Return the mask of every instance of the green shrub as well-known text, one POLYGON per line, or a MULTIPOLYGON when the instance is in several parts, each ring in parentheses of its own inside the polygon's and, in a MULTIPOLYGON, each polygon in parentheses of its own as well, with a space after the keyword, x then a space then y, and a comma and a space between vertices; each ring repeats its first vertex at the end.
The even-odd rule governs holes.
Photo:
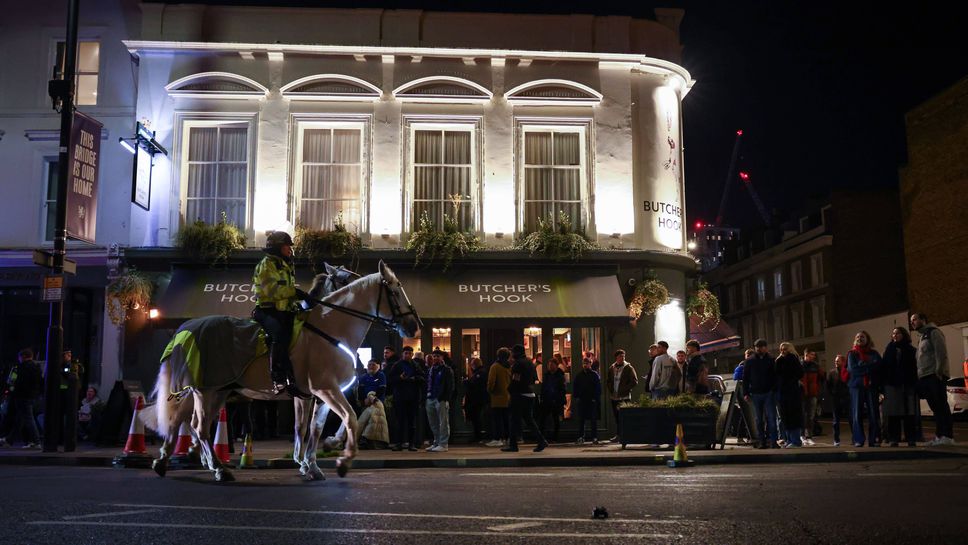
POLYGON ((297 226, 295 240, 295 257, 304 258, 308 260, 314 272, 319 272, 318 268, 328 258, 340 259, 348 257, 351 261, 355 261, 362 247, 362 241, 358 235, 347 230, 341 210, 335 218, 332 230, 315 230, 297 226))
POLYGON ((653 400, 650 395, 644 394, 641 395, 637 404, 633 402, 628 402, 622 406, 629 407, 656 408, 662 408, 679 411, 719 412, 720 406, 714 400, 686 393, 671 396, 661 400, 653 400))
POLYGON ((426 210, 420 216, 417 229, 413 231, 407 241, 405 249, 416 253, 415 258, 415 267, 425 258, 428 267, 438 256, 444 263, 444 272, 448 269, 455 257, 464 257, 469 253, 483 249, 483 245, 478 236, 470 232, 461 230, 458 222, 460 201, 458 196, 451 195, 454 211, 453 215, 443 214, 443 229, 437 229, 426 210))
POLYGON ((190 255, 204 261, 210 261, 214 264, 226 263, 232 252, 245 249, 246 243, 245 234, 234 224, 227 222, 226 215, 223 210, 220 221, 213 225, 200 220, 184 227, 179 233, 177 239, 177 245, 190 255))
POLYGON ((556 261, 560 261, 566 258, 577 261, 584 251, 598 249, 597 245, 589 240, 582 231, 573 231, 572 226, 572 221, 564 211, 559 211, 557 218, 553 213, 549 213, 547 218, 537 218, 538 226, 536 230, 521 237, 514 246, 514 248, 528 251, 530 255, 541 254, 552 258, 556 261))

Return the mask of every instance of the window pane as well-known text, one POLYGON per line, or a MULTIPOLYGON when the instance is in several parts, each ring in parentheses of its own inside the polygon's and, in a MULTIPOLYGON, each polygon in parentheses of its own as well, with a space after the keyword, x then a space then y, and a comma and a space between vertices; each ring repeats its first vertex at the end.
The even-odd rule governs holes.
POLYGON ((352 165, 354 166, 338 166, 330 167, 332 170, 332 189, 327 198, 346 199, 357 199, 359 195, 360 166, 352 165))
POLYGON ((78 42, 77 69, 77 73, 97 73, 99 70, 99 43, 91 41, 78 42))
POLYGON ((449 164, 471 164, 471 133, 463 131, 459 132, 445 131, 444 159, 444 163, 449 164))
POLYGON ((97 97, 98 75, 81 75, 77 76, 76 105, 95 105, 97 102, 97 97))
POLYGON ((222 128, 220 131, 220 150, 219 148, 220 161, 246 161, 247 135, 247 128, 222 128))
POLYGON ((233 199, 220 199, 217 201, 215 222, 221 220, 221 213, 224 211, 226 215, 226 221, 239 226, 245 225, 245 201, 233 199))
POLYGON ((46 213, 45 236, 45 241, 52 241, 54 237, 54 232, 56 224, 56 202, 47 202, 45 205, 46 213))
POLYGON ((303 162, 316 163, 328 163, 332 162, 331 151, 332 146, 331 141, 332 136, 330 129, 308 129, 304 131, 303 150, 303 162))
POLYGON ((189 138, 189 148, 188 161, 216 161, 217 137, 218 128, 212 127, 195 127, 190 129, 189 138))
POLYGON ((580 203, 576 203, 558 203, 556 207, 556 211, 562 211, 568 215, 571 221, 572 229, 574 231, 580 230, 582 225, 581 210, 580 203))
POLYGON ((47 168, 47 185, 46 200, 51 201, 56 201, 57 194, 59 162, 56 160, 45 161, 47 168))
POLYGON ((433 167, 419 167, 415 167, 414 188, 414 199, 425 200, 438 200, 443 198, 440 176, 441 172, 439 168, 433 167))
POLYGON ((415 131, 414 152, 414 162, 417 164, 440 164, 442 161, 441 151, 442 143, 442 133, 438 131, 419 131, 415 131))
POLYGON ((210 223, 215 223, 215 201, 210 199, 189 199, 187 203, 186 218, 187 222, 191 223, 197 220, 201 220, 210 223))
POLYGON ((457 168, 449 167, 441 168, 443 176, 443 198, 449 200, 451 195, 459 195, 461 199, 469 199, 471 196, 470 183, 471 171, 470 167, 461 167, 457 168))
POLYGON ((525 132, 525 164, 532 165, 552 165, 552 137, 551 133, 547 133, 525 132))
POLYGON ((547 218, 548 214, 552 211, 552 207, 551 203, 545 202, 529 202, 525 204, 525 216, 524 220, 526 232, 531 232, 537 230, 537 222, 538 218, 547 218))
POLYGON ((330 167, 321 165, 307 165, 303 167, 303 173, 301 195, 302 198, 323 198, 324 188, 329 185, 329 176, 331 172, 330 167))
POLYGON ((580 172, 576 169, 556 169, 554 174, 555 180, 555 196, 556 200, 576 201, 580 200, 580 172))
POLYGON ((551 200, 553 197, 551 179, 552 181, 552 173, 551 169, 542 169, 530 168, 525 170, 525 200, 551 200))
POLYGON ((360 162, 360 153, 361 131, 354 129, 335 129, 333 136, 333 163, 351 163, 355 164, 360 162))
POLYGON ((225 198, 239 198, 244 199, 246 196, 246 164, 220 164, 218 172, 218 196, 225 198))
POLYGON ((216 184, 215 186, 216 165, 212 164, 190 164, 188 170, 188 188, 187 195, 190 199, 199 197, 210 198, 215 197, 216 184))
POLYGON ((324 201, 303 199, 300 203, 299 222, 301 226, 311 229, 323 229, 323 207, 324 201))
POLYGON ((576 166, 580 164, 580 142, 578 133, 556 133, 554 136, 554 164, 560 166, 576 166))

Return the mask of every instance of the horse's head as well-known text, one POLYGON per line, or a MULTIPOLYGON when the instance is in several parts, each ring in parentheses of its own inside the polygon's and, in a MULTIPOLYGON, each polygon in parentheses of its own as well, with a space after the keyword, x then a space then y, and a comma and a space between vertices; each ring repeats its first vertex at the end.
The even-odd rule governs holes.
MULTIPOLYGON (((389 311, 389 315, 384 317, 390 319, 399 334, 403 337, 411 338, 416 336, 417 332, 423 325, 416 311, 405 292, 401 283, 391 269, 381 260, 379 264, 380 273, 382 277, 382 287, 386 296, 389 311)), ((377 312, 383 315, 383 309, 378 307, 377 312)))
POLYGON ((316 299, 321 299, 328 295, 358 279, 359 275, 349 270, 342 266, 334 267, 324 262, 326 272, 316 275, 314 278, 312 287, 309 292, 310 296, 316 299))

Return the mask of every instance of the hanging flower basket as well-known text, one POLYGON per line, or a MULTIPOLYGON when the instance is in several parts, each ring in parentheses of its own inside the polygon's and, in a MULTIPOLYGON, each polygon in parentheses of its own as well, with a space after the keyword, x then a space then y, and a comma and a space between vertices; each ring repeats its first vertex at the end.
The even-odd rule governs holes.
POLYGON ((701 325, 706 325, 711 328, 716 327, 721 320, 721 314, 719 301, 716 295, 709 290, 706 283, 700 282, 694 292, 689 296, 687 304, 687 313, 692 317, 696 317, 699 321, 701 325))
POLYGON ((129 317, 129 313, 133 311, 147 312, 154 288, 153 282, 145 275, 134 270, 130 270, 113 280, 106 288, 106 305, 110 320, 116 325, 120 325, 129 317))
POLYGON ((644 314, 649 315, 654 315, 660 307, 670 302, 669 292, 666 286, 658 279, 653 276, 647 278, 642 282, 636 285, 634 293, 628 308, 630 318, 636 321, 644 314))
POLYGON ((361 238, 356 234, 348 231, 343 220, 343 214, 341 210, 333 221, 333 230, 319 230, 297 227, 294 240, 296 257, 308 260, 315 274, 326 258, 340 259, 347 258, 354 262, 363 246, 361 238))
POLYGON ((436 258, 440 257, 444 263, 444 272, 448 269, 456 257, 463 257, 469 253, 482 250, 483 245, 478 236, 468 231, 462 230, 458 222, 461 197, 455 194, 450 196, 453 207, 453 215, 443 213, 443 229, 437 229, 426 210, 420 216, 417 229, 413 231, 407 241, 405 249, 416 253, 414 266, 418 266, 425 257, 427 266, 436 258))
POLYGON ((589 240, 583 232, 573 230, 571 218, 563 211, 559 211, 557 218, 553 213, 549 213, 547 218, 537 218, 537 229, 519 239, 513 248, 527 250, 531 256, 538 254, 543 254, 557 261, 569 258, 573 261, 579 260, 584 251, 598 249, 597 245, 589 240))
POLYGON ((200 220, 184 227, 178 234, 177 243, 187 254, 203 261, 211 261, 213 265, 226 262, 230 256, 232 252, 245 249, 246 241, 245 234, 235 225, 227 221, 227 216, 223 210, 220 221, 213 225, 200 220))

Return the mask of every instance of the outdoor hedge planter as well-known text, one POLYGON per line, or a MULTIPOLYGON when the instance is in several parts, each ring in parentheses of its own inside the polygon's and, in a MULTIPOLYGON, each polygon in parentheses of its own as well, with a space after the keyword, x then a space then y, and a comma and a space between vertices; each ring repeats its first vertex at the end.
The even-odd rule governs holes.
POLYGON ((716 428, 718 411, 704 411, 674 410, 666 408, 652 408, 630 407, 618 410, 622 432, 619 439, 623 449, 629 444, 662 444, 675 445, 676 424, 683 424, 684 438, 687 445, 712 448, 716 440, 716 428))

